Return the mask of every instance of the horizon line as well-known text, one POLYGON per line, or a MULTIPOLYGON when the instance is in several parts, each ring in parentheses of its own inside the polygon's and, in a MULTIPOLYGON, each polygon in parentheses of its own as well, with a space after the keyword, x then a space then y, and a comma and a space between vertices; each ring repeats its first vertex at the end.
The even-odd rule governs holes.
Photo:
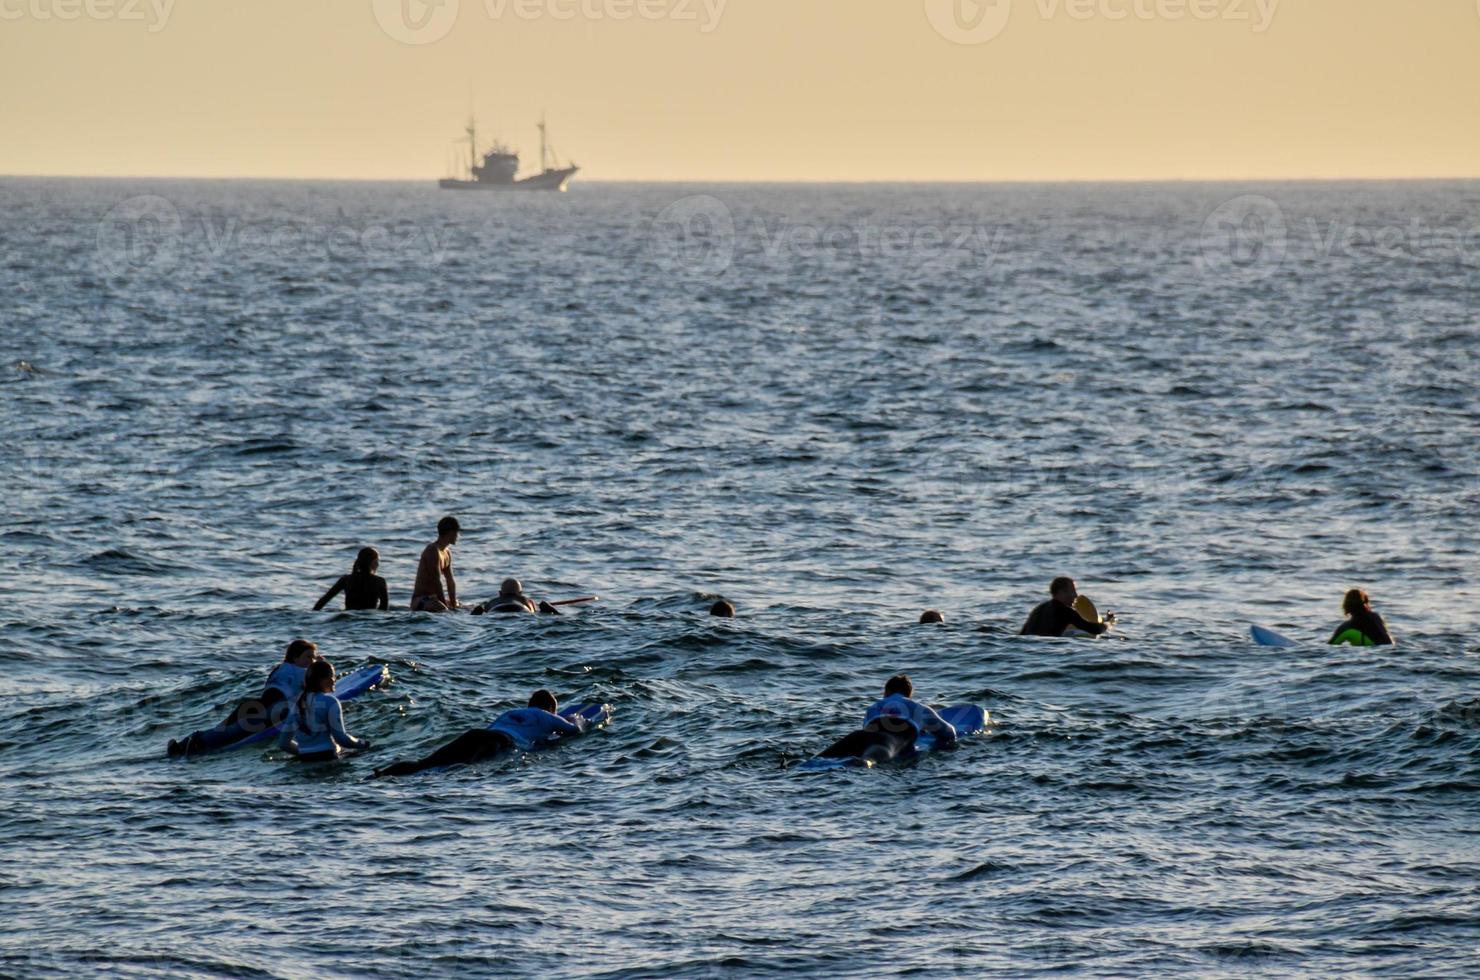
MULTIPOLYGON (((1260 176, 1228 177, 1108 177, 935 179, 900 180, 894 179, 847 179, 821 180, 801 178, 763 178, 673 179, 639 178, 619 179, 585 178, 579 184, 618 185, 736 185, 819 186, 1021 185, 1140 184, 1417 183, 1467 182, 1480 181, 1480 174, 1470 175, 1423 176, 1260 176)), ((300 183, 382 183, 430 185, 442 178, 432 177, 352 177, 166 174, 70 174, 17 173, 0 175, 0 180, 25 179, 52 180, 97 180, 263 182, 300 183)))

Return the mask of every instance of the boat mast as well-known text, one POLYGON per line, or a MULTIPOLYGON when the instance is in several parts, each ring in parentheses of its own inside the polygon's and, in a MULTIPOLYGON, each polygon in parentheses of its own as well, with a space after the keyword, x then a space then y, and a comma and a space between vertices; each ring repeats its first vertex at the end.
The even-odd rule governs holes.
POLYGON ((476 149, 477 151, 475 119, 470 115, 466 131, 470 148, 470 155, 469 174, 470 180, 474 175, 476 170, 477 162, 476 149))
POLYGON ((541 139, 541 167, 542 173, 550 169, 548 162, 547 147, 547 137, 545 115, 542 110, 541 120, 538 125, 541 139))

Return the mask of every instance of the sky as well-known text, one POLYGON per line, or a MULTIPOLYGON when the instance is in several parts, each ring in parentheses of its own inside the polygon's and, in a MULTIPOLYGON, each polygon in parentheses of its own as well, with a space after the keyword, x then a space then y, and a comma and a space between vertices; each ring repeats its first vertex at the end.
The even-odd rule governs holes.
POLYGON ((1480 177, 1480 0, 30 0, 0 0, 0 174, 430 179, 447 174, 471 105, 483 133, 498 135, 538 162, 537 120, 545 112, 556 152, 582 165, 582 180, 805 181, 976 181, 1480 177))

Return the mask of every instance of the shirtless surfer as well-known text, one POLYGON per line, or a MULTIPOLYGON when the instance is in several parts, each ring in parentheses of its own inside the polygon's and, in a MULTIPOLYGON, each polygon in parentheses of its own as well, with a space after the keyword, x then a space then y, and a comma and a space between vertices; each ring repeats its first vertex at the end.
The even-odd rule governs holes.
POLYGON ((441 518, 437 526, 439 537, 424 549, 420 558, 410 604, 411 611, 445 612, 459 608, 450 552, 450 548, 459 540, 460 524, 453 516, 441 518), (445 594, 442 581, 445 577, 446 585, 445 594))

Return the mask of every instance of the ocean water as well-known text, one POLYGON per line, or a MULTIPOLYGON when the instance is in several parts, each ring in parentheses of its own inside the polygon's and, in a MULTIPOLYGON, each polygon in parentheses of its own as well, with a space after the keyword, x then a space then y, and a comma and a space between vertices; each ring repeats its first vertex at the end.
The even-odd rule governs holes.
POLYGON ((1480 657, 1475 514, 1480 511, 1480 184, 909 186, 576 185, 566 196, 445 194, 426 184, 50 180, 0 179, 0 542, 0 974, 22 976, 527 976, 632 977, 1093 974, 1453 976, 1480 972, 1480 657), (324 766, 258 748, 181 762, 163 748, 249 694, 295 636, 311 637, 341 670, 385 662, 394 681, 345 709, 372 752, 324 766), (989 733, 905 767, 811 775, 796 765, 854 726, 889 674, 903 669, 932 704, 979 702, 993 714, 989 733), (615 708, 608 729, 547 753, 393 781, 366 778, 517 705, 536 687, 615 708), (467 529, 453 554, 462 597, 476 601, 514 574, 538 597, 602 596, 556 620, 407 613, 415 557, 448 512, 467 529), (1017 638, 1018 625, 1061 573, 1121 620, 1099 641, 1017 638), (394 607, 385 614, 309 610, 363 544, 379 548, 394 607), (1348 587, 1367 587, 1400 643, 1378 650, 1323 646, 1348 587), (1253 647, 1251 622, 1305 641, 1290 651, 1253 647), (732 622, 705 615, 718 595, 738 603, 732 622), (926 607, 943 610, 945 626, 914 625, 926 607))

